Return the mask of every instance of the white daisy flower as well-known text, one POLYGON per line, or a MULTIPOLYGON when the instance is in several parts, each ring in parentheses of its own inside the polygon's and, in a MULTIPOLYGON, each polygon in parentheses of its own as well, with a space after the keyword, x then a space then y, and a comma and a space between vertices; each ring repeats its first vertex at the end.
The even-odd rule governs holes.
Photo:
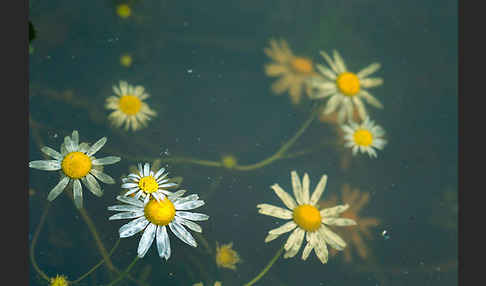
POLYGON ((383 137, 385 135, 385 131, 381 126, 377 125, 367 117, 362 123, 358 124, 352 121, 349 122, 349 124, 345 124, 341 127, 344 132, 344 138, 346 141, 345 146, 352 148, 353 155, 356 155, 359 150, 362 153, 367 153, 371 157, 377 157, 377 154, 374 148, 381 150, 383 149, 387 142, 383 137))
POLYGON ((166 168, 159 169, 155 174, 150 168, 150 163, 145 163, 142 169, 142 163, 138 163, 138 168, 139 174, 134 174, 132 173, 127 176, 127 178, 122 178, 123 183, 121 187, 129 190, 123 195, 127 196, 136 193, 134 196, 137 199, 142 198, 146 202, 152 197, 159 201, 164 198, 164 194, 169 195, 173 193, 165 189, 176 186, 178 184, 167 182, 170 180, 167 177, 168 173, 164 173, 166 168))
POLYGON ((148 106, 143 100, 147 99, 150 96, 145 91, 144 87, 139 85, 137 86, 133 86, 124 81, 120 81, 119 86, 114 85, 113 90, 116 96, 111 96, 106 99, 105 107, 108 109, 116 110, 109 114, 108 118, 115 127, 120 127, 125 123, 124 129, 129 131, 130 127, 134 131, 146 126, 151 117, 156 116, 157 113, 148 106))
POLYGON ((95 195, 99 197, 103 196, 103 191, 95 178, 106 184, 114 184, 115 182, 112 177, 102 172, 99 167, 120 161, 120 157, 110 156, 98 159, 92 156, 103 147, 107 140, 105 136, 90 146, 84 142, 79 144, 79 135, 77 130, 74 130, 71 137, 66 135, 63 143, 60 148, 60 153, 49 147, 45 146, 40 149, 43 153, 55 159, 53 160, 39 160, 29 162, 29 167, 41 170, 52 171, 61 170, 61 178, 59 182, 49 193, 47 199, 52 202, 64 189, 72 181, 73 189, 74 201, 77 208, 82 208, 83 204, 81 182, 95 195))
POLYGON ((330 97, 323 111, 323 115, 327 115, 337 111, 338 113, 338 122, 343 123, 346 119, 350 121, 353 117, 354 109, 356 107, 360 118, 363 119, 368 115, 362 99, 368 103, 378 108, 383 108, 382 103, 365 89, 381 85, 383 84, 383 78, 370 78, 368 76, 378 70, 382 66, 378 63, 373 63, 363 69, 356 74, 348 71, 343 59, 338 52, 333 50, 334 62, 326 52, 321 51, 321 54, 329 65, 331 69, 319 64, 316 67, 321 76, 317 76, 310 79, 311 86, 318 91, 311 93, 310 97, 315 99, 330 97))
POLYGON ((305 234, 307 243, 304 248, 301 259, 306 260, 313 249, 319 259, 323 264, 328 262, 328 250, 326 244, 338 250, 342 250, 346 247, 346 243, 336 234, 329 229, 326 225, 348 226, 357 224, 354 220, 345 218, 338 218, 338 216, 348 208, 348 204, 335 206, 330 208, 318 209, 318 202, 324 191, 327 181, 327 175, 322 176, 312 195, 310 195, 309 188, 310 183, 308 174, 305 173, 301 182, 296 171, 292 171, 291 176, 293 191, 295 200, 277 184, 271 186, 275 193, 283 202, 288 209, 282 208, 268 204, 258 204, 259 213, 283 219, 291 219, 290 221, 277 228, 270 230, 264 242, 269 242, 275 239, 282 234, 292 231, 284 246, 285 251, 284 258, 294 257, 299 250, 303 242, 305 234))
POLYGON ((188 211, 204 205, 204 201, 199 199, 198 194, 193 194, 185 197, 181 197, 185 191, 181 190, 167 196, 163 195, 160 201, 152 199, 146 202, 131 197, 121 196, 117 196, 116 199, 127 204, 110 206, 107 210, 122 211, 122 212, 109 217, 109 220, 135 218, 132 221, 120 227, 119 232, 120 238, 130 237, 139 232, 144 230, 138 246, 137 253, 140 258, 144 257, 155 238, 159 256, 168 260, 171 254, 171 251, 167 227, 180 239, 184 242, 194 247, 197 247, 197 243, 191 234, 186 230, 184 226, 196 232, 202 232, 202 228, 193 221, 202 221, 206 220, 210 217, 205 214, 189 212, 188 211))

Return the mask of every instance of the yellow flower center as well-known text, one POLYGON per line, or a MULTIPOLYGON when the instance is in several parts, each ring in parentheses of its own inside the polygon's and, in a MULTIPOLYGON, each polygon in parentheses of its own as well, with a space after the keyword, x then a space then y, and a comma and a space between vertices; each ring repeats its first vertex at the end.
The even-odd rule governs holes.
POLYGON ((359 92, 360 90, 360 85, 359 78, 353 73, 347 72, 343 72, 345 73, 340 74, 337 79, 336 81, 339 89, 342 93, 348 96, 352 96, 359 92))
POLYGON ((132 63, 132 59, 131 55, 127 54, 123 54, 120 58, 120 64, 125 67, 130 67, 132 63))
POLYGON ((154 199, 150 200, 145 206, 144 211, 145 216, 151 223, 162 226, 168 225, 175 217, 175 208, 172 202, 167 198, 163 199, 160 202, 154 199))
POLYGON ((373 136, 370 131, 369 131, 365 129, 358 129, 354 134, 354 140, 357 145, 362 146, 366 146, 364 147, 371 145, 373 140, 373 136))
POLYGON ((316 207, 309 205, 299 205, 294 209, 293 214, 293 219, 298 226, 304 230, 312 232, 316 230, 320 227, 321 223, 321 216, 319 211, 316 207))
POLYGON ((299 57, 295 57, 291 62, 291 64, 294 70, 300 73, 302 73, 307 74, 312 72, 313 70, 312 62, 308 59, 299 57))
POLYGON ((234 264, 236 260, 235 256, 231 249, 227 247, 221 247, 219 251, 217 253, 217 260, 219 264, 223 265, 227 265, 234 264))
POLYGON ((125 4, 121 4, 117 6, 117 10, 116 11, 119 17, 124 18, 128 18, 131 14, 131 9, 129 5, 125 4))
POLYGON ((86 176, 91 169, 92 165, 91 159, 85 154, 81 152, 69 152, 64 158, 61 164, 61 167, 65 175, 73 179, 78 179, 86 176))
POLYGON ((230 169, 236 166, 237 162, 237 158, 231 155, 226 155, 222 157, 222 165, 226 168, 230 169))
POLYGON ((141 189, 146 193, 152 193, 158 190, 158 184, 153 176, 147 176, 140 179, 138 184, 140 188, 141 189))
POLYGON ((67 286, 68 284, 66 276, 60 275, 56 275, 56 277, 52 278, 50 278, 50 286, 67 286))
POLYGON ((141 107, 141 101, 138 97, 128 94, 130 95, 125 95, 120 98, 119 103, 119 107, 122 112, 128 115, 134 115, 138 113, 141 107))

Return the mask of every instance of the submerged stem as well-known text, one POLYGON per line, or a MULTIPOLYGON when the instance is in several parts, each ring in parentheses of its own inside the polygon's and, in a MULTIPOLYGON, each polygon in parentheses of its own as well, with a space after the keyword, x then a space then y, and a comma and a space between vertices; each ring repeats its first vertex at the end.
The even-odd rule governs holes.
POLYGON ((282 246, 277 253, 275 255, 270 261, 266 267, 254 278, 249 282, 243 285, 246 286, 250 286, 252 285, 262 278, 266 273, 272 266, 277 260, 281 255, 283 253, 284 249, 282 246))
POLYGON ((134 259, 126 269, 122 272, 121 273, 119 277, 118 277, 114 280, 105 286, 110 286, 114 285, 125 277, 138 260, 139 258, 137 255, 134 259))
POLYGON ((32 240, 30 250, 30 259, 33 266, 37 273, 44 279, 48 281, 50 281, 50 279, 40 268, 37 264, 35 260, 35 246, 40 232, 43 226, 49 209, 51 204, 49 203, 48 202, 41 216, 40 220, 33 237, 32 240))

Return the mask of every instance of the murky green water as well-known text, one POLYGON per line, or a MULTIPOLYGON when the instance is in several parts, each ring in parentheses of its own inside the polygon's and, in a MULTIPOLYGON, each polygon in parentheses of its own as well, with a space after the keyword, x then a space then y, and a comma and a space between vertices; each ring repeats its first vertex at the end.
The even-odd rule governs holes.
MULTIPOLYGON (((114 198, 123 192, 121 179, 139 162, 154 162, 167 169, 171 178, 182 177, 181 189, 200 196, 206 204, 192 211, 208 214, 210 220, 198 222, 204 231, 199 235, 191 231, 199 245, 196 249, 184 243, 169 231, 172 253, 168 262, 159 257, 154 243, 147 252, 116 285, 192 285, 198 281, 211 286, 218 280, 224 285, 245 285, 258 275, 287 241, 289 232, 265 244, 268 231, 284 224, 285 220, 258 213, 257 205, 262 203, 286 207, 270 187, 276 183, 293 196, 290 171, 296 170, 300 178, 309 174, 311 195, 323 174, 327 174, 327 184, 319 205, 350 203, 350 209, 341 215, 358 221, 358 226, 330 226, 348 244, 343 252, 330 252, 327 264, 321 263, 313 250, 305 262, 301 258, 306 240, 293 258, 279 257, 265 275, 253 285, 457 285, 457 137, 457 1, 452 1, 162 1, 30 1, 30 19, 37 31, 29 58, 30 117, 29 161, 47 159, 40 150, 43 145, 59 151, 65 137, 78 129, 80 141, 92 144, 105 135, 108 140, 96 157, 120 156, 121 162, 104 166, 104 172, 115 179, 115 184, 100 183, 105 195, 96 198, 83 184, 83 211, 78 211, 72 201, 70 187, 49 204, 46 196, 61 178, 59 172, 29 169, 30 243, 36 238, 34 253, 37 269, 30 263, 30 285, 45 285, 58 274, 73 282, 102 260, 102 252, 108 253, 117 242, 119 228, 130 220, 107 220, 114 213, 106 208, 120 203, 114 198), (382 66, 369 77, 381 77, 384 84, 366 89, 385 106, 381 109, 364 102, 369 116, 386 131, 387 145, 373 158, 361 153, 353 156, 334 122, 316 116, 306 129, 301 129, 311 116, 313 105, 325 106, 329 98, 312 100, 303 90, 298 104, 294 104, 288 89, 277 95, 270 87, 280 78, 267 75, 264 68, 273 61, 264 52, 272 38, 286 41, 294 56, 305 59, 316 72, 316 63, 329 67, 319 52, 339 51, 349 71, 356 72, 376 61, 382 66), (110 123, 105 103, 120 80, 143 86, 150 97, 144 101, 156 113, 145 127, 134 132, 115 127, 110 123), (215 259, 216 244, 232 243, 242 260, 234 270, 218 267, 215 259), (220 163, 225 154, 237 158, 237 166, 229 170, 220 163), (125 19, 116 12, 122 3, 128 4, 131 14, 125 19), (285 152, 278 153, 296 134, 300 135, 285 152), (129 67, 119 62, 126 53, 132 58, 129 67), (45 220, 36 236, 41 217, 45 213, 45 220)), ((107 285, 117 279, 136 256, 140 234, 120 240, 110 259, 75 285, 107 285)), ((308 67, 301 61, 300 72, 308 67)), ((293 75, 290 64, 285 71, 293 75)))

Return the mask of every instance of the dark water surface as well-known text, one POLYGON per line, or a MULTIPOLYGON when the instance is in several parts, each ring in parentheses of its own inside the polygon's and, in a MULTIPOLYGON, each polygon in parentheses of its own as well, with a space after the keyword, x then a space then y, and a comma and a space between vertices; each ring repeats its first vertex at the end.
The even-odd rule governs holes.
MULTIPOLYGON (((366 105, 371 118, 385 129, 388 143, 375 160, 362 153, 352 157, 350 151, 338 144, 338 134, 332 124, 315 119, 290 150, 289 155, 311 149, 311 153, 275 161, 263 167, 248 171, 231 170, 185 162, 162 162, 172 177, 183 177, 182 188, 203 198, 207 204, 195 211, 209 214, 211 219, 199 223, 203 229, 202 238, 197 236, 198 248, 189 247, 170 233, 172 255, 168 261, 160 260, 154 244, 130 272, 133 277, 149 285, 192 285, 198 281, 208 285, 220 280, 223 286, 243 285, 253 279, 267 264, 287 239, 288 233, 268 243, 264 242, 267 232, 281 224, 282 220, 257 213, 256 205, 262 203, 284 206, 269 186, 277 183, 291 194, 290 170, 309 174, 311 192, 323 174, 329 175, 322 201, 338 195, 346 185, 370 195, 358 216, 377 218, 381 224, 369 229, 371 237, 361 236, 363 242, 347 241, 352 259, 347 261, 343 252, 330 257, 328 264, 321 264, 313 251, 306 261, 301 260, 302 248, 294 258, 280 258, 256 285, 371 285, 457 285, 457 156, 458 137, 457 100, 457 1, 417 1, 354 0, 348 1, 296 0, 274 1, 130 1, 131 15, 125 19, 118 16, 116 10, 121 1, 47 1, 31 0, 29 16, 37 31, 29 58, 30 110, 29 161, 45 159, 39 147, 46 145, 58 151, 64 137, 75 129, 79 131, 81 141, 92 143, 105 135, 108 140, 98 156, 120 156, 122 161, 103 169, 117 181, 112 185, 101 183, 105 195, 97 198, 83 186, 84 208, 96 229, 102 243, 108 252, 118 239, 118 229, 129 220, 107 221, 112 213, 105 208, 116 203, 115 196, 121 193, 121 180, 139 161, 185 157, 218 162, 225 153, 235 155, 241 165, 256 163, 274 154, 306 122, 314 102, 303 96, 300 104, 292 104, 287 92, 277 97, 270 88, 275 79, 265 74, 264 65, 270 62, 263 50, 272 38, 285 39, 294 53, 324 65, 320 51, 339 50, 350 71, 358 71, 375 61, 383 65, 373 76, 384 78, 384 85, 369 89, 384 105, 383 110, 366 105), (146 103, 158 113, 143 130, 128 132, 110 125, 104 103, 120 80, 143 86, 151 96, 146 103), (214 255, 216 243, 231 243, 243 260, 235 271, 216 267, 214 255), (121 66, 120 56, 129 52, 133 61, 130 67, 121 66), (359 255, 359 248, 368 250, 364 257, 359 255), (201 241, 209 243, 210 254, 201 241)), ((40 269, 50 277, 61 273, 73 281, 101 260, 99 248, 83 216, 73 205, 67 190, 52 202, 35 246, 35 258, 40 269)), ((47 203, 47 194, 59 181, 59 173, 29 169, 30 233, 32 238, 47 203)), ((136 255, 140 235, 122 239, 111 260, 119 270, 125 269, 136 255)), ((102 265, 78 285, 106 285, 119 276, 102 265)), ((48 284, 30 264, 30 285, 48 284)), ((116 285, 137 285, 128 278, 116 285)))

